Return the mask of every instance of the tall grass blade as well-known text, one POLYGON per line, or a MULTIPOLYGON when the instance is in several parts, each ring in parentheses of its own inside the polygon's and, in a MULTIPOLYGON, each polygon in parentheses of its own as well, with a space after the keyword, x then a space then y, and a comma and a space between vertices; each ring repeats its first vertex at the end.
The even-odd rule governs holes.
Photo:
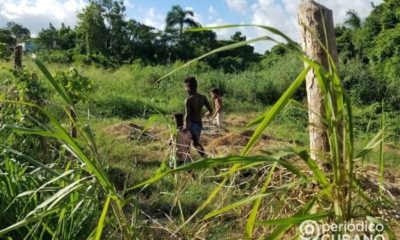
POLYGON ((102 212, 98 223, 96 229, 95 240, 100 240, 102 235, 103 230, 105 225, 107 215, 110 203, 112 197, 113 196, 109 195, 106 200, 104 204, 102 212))
MULTIPOLYGON (((280 98, 277 102, 263 117, 262 121, 256 129, 246 146, 240 155, 246 155, 250 151, 265 129, 279 113, 287 104, 296 91, 301 85, 304 81, 310 69, 309 65, 302 71, 296 79, 289 87, 280 98)), ((250 127, 258 123, 258 120, 254 121, 246 127, 250 127)))
POLYGON ((45 76, 54 88, 60 95, 62 98, 68 105, 73 106, 73 103, 70 96, 66 90, 59 82, 55 80, 44 64, 36 57, 33 57, 33 60, 45 76))
POLYGON ((190 61, 179 67, 170 72, 159 79, 156 81, 158 82, 162 80, 180 70, 187 67, 192 64, 213 54, 225 51, 244 46, 252 43, 264 40, 273 40, 273 39, 266 35, 266 36, 259 37, 245 41, 241 42, 234 43, 229 45, 218 48, 207 53, 190 61))
MULTIPOLYGON (((273 232, 265 237, 264 239, 269 240, 281 239, 282 235, 295 224, 287 223, 289 224, 281 225, 277 226, 273 232)), ((294 214, 292 218, 294 219, 299 217, 306 216, 313 206, 315 205, 317 199, 316 197, 312 199, 298 211, 294 214)))
MULTIPOLYGON (((379 152, 379 191, 381 196, 382 196, 384 188, 384 170, 385 166, 384 157, 384 139, 382 139, 381 143, 380 141, 379 152)), ((380 127, 383 131, 384 127, 385 118, 384 113, 384 103, 382 100, 382 106, 381 104, 382 109, 381 116, 380 127)))
MULTIPOLYGON (((256 220, 260 204, 262 199, 260 197, 259 199, 255 199, 252 209, 249 216, 247 220, 246 227, 245 232, 246 230, 246 236, 249 238, 251 238, 253 234, 254 227, 256 220)), ((266 190, 269 185, 275 171, 275 169, 277 165, 278 164, 274 163, 271 168, 263 185, 259 192, 259 194, 265 194, 266 190)))
POLYGON ((285 40, 286 40, 288 44, 299 52, 301 52, 299 45, 282 32, 275 28, 268 26, 264 25, 250 24, 227 24, 229 25, 211 26, 207 27, 191 28, 186 31, 196 32, 199 31, 212 30, 225 29, 230 28, 249 27, 256 27, 261 28, 281 37, 285 40))
POLYGON ((313 214, 302 216, 294 216, 290 218, 284 219, 280 219, 264 221, 257 222, 257 225, 293 225, 301 223, 304 221, 309 220, 320 220, 334 215, 334 213, 330 212, 320 212, 322 213, 313 214))
POLYGON ((246 204, 254 201, 255 200, 261 199, 265 197, 270 194, 258 194, 238 201, 225 207, 215 211, 209 213, 205 215, 206 216, 202 219, 205 220, 220 215, 231 210, 239 207, 246 204))

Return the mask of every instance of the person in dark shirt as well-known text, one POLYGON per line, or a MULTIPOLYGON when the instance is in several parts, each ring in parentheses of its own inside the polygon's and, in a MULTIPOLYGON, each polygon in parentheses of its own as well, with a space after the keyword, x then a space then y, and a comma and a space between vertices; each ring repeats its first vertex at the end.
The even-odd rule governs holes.
POLYGON ((197 150, 197 152, 203 157, 207 156, 206 155, 203 147, 200 143, 200 139, 201 133, 203 127, 202 118, 202 112, 204 105, 208 111, 207 115, 212 115, 212 109, 210 104, 205 96, 198 93, 197 90, 197 82, 195 77, 187 77, 184 81, 186 90, 189 96, 185 101, 185 110, 186 114, 185 118, 186 122, 186 127, 190 132, 192 136, 193 141, 193 145, 197 150))

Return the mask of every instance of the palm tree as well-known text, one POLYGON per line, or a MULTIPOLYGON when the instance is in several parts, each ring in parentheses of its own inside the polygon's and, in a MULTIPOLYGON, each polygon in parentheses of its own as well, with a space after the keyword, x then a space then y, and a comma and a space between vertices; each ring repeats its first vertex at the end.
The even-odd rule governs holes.
POLYGON ((350 10, 346 12, 346 16, 348 16, 344 23, 346 25, 354 30, 358 29, 360 28, 362 24, 362 20, 358 14, 355 10, 350 10))
POLYGON ((166 28, 169 29, 174 28, 177 24, 179 27, 179 31, 181 36, 183 32, 184 25, 186 25, 190 27, 195 27, 200 26, 200 24, 193 20, 194 12, 190 10, 183 10, 181 6, 177 5, 176 5, 172 7, 172 9, 167 13, 166 22, 166 28))

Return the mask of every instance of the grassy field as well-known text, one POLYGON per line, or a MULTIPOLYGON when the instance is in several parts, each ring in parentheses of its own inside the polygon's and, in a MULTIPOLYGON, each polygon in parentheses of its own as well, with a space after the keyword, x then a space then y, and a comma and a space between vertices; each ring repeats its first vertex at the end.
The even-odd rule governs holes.
MULTIPOLYGON (((182 81, 185 76, 194 75, 199 79, 200 91, 206 94, 214 87, 223 88, 227 116, 224 121, 225 129, 217 131, 207 125, 201 140, 206 150, 212 157, 224 157, 239 154, 252 135, 253 130, 244 130, 245 125, 270 107, 289 84, 296 69, 291 74, 278 64, 266 70, 251 70, 238 74, 225 74, 221 71, 205 69, 200 63, 160 82, 156 80, 182 63, 169 66, 144 66, 138 63, 115 70, 97 68, 93 66, 75 66, 92 81, 92 90, 89 94, 88 101, 78 105, 79 114, 84 124, 89 124, 94 131, 99 150, 108 167, 107 172, 120 193, 129 196, 133 195, 138 204, 138 209, 127 209, 127 215, 136 217, 139 232, 150 239, 174 238, 173 235, 179 224, 183 222, 202 204, 221 178, 218 174, 223 172, 224 168, 219 168, 169 175, 158 182, 142 189, 125 192, 126 187, 140 183, 152 177, 166 159, 171 155, 169 141, 173 124, 170 114, 183 110, 184 93, 182 81)), ((257 155, 265 153, 279 153, 282 148, 308 147, 307 116, 305 110, 290 104, 266 130, 250 155, 257 155)), ((225 239, 242 238, 250 206, 243 206, 230 211, 218 217, 203 221, 198 217, 178 232, 178 236, 183 239, 225 239)), ((206 207, 205 213, 228 205, 244 197, 254 195, 260 188, 269 167, 252 167, 235 176, 231 185, 224 186, 216 200, 206 207)), ((400 194, 400 120, 398 112, 386 112, 387 131, 389 135, 384 144, 385 176, 393 190, 392 194, 399 200, 400 194)), ((368 106, 357 106, 354 111, 356 142, 356 148, 361 149, 380 129, 380 109, 379 104, 368 106)), ((263 200, 260 218, 265 216, 280 217, 285 216, 307 198, 307 192, 291 191, 287 199, 267 198, 263 200)), ((380 155, 378 147, 364 161, 355 163, 364 177, 376 183, 380 155)), ((272 179, 272 186, 284 186, 294 177, 282 168, 278 168, 272 179)), ((55 113, 67 124, 65 116, 59 105, 61 101, 59 95, 52 93, 46 108, 55 113)), ((263 236, 272 229, 258 226, 255 236, 263 236)), ((49 64, 49 69, 53 72, 71 67, 69 66, 49 64)), ((34 72, 38 69, 28 60, 26 66, 34 72)), ((288 160, 302 167, 301 161, 295 157, 288 160)), ((200 158, 193 150, 192 155, 195 161, 200 158)), ((295 98, 300 99, 304 92, 299 91, 295 98)), ((367 191, 374 191, 375 185, 367 187, 367 191)), ((41 76, 40 80, 44 85, 48 85, 41 76)), ((292 62, 292 66, 297 66, 298 62, 292 62)), ((5 67, 11 63, 2 63, 5 67)))
MULTIPOLYGON (((167 80, 160 90, 166 94, 159 94, 159 86, 140 81, 142 84, 135 83, 135 79, 145 79, 146 71, 152 72, 153 80, 165 73, 168 69, 148 68, 141 70, 127 67, 116 72, 86 71, 94 81, 95 91, 91 97, 93 102, 89 104, 90 108, 94 105, 101 109, 111 109, 112 113, 95 113, 91 123, 96 130, 98 142, 110 163, 110 172, 118 186, 122 189, 126 186, 130 186, 151 178, 164 159, 169 158, 170 148, 168 141, 170 134, 169 127, 174 125, 171 121, 171 113, 182 110, 184 95, 181 80, 189 71, 167 80), (149 109, 141 109, 142 114, 136 114, 136 108, 131 115, 126 109, 145 103, 161 109, 161 114, 154 115, 149 109), (146 134, 140 132, 143 128, 146 134), (120 109, 116 113, 115 108, 120 109)), ((189 217, 201 204, 219 180, 213 176, 218 173, 213 170, 195 172, 195 177, 185 173, 167 177, 155 184, 135 193, 140 204, 141 218, 147 225, 150 238, 162 239, 165 234, 172 234, 178 223, 189 217), (181 207, 183 215, 179 214, 181 207)), ((221 157, 239 154, 251 136, 252 132, 243 130, 246 124, 268 108, 268 104, 254 99, 250 91, 244 93, 243 101, 238 101, 235 96, 225 96, 228 114, 225 120, 226 131, 215 133, 209 130, 204 132, 202 141, 208 153, 214 157, 221 157)), ((285 147, 306 147, 308 143, 306 111, 290 105, 268 129, 251 154, 258 155, 264 151, 273 153, 285 147)), ((218 218, 203 222, 189 224, 181 233, 185 238, 229 239, 242 237, 248 208, 242 207, 218 218)), ((399 118, 397 113, 389 113, 386 120, 391 134, 385 143, 385 162, 386 176, 394 183, 398 183, 400 178, 399 118)), ((379 131, 380 125, 379 106, 359 106, 355 109, 356 145, 360 150, 379 131)), ((219 194, 222 200, 208 206, 209 211, 234 203, 238 198, 254 194, 254 187, 263 176, 263 169, 254 169, 240 176, 232 187, 233 191, 224 191, 219 194)), ((236 79, 245 79, 248 88, 257 88, 258 81, 252 83, 255 73, 245 73, 236 75, 222 74, 218 72, 194 73, 200 80, 201 91, 207 93, 215 79, 226 82, 236 79)), ((365 166, 365 176, 370 176, 376 179, 379 161, 379 149, 375 149, 365 160, 365 163, 358 163, 358 167, 365 166)), ((261 228, 257 231, 260 236, 264 234, 265 229, 261 228)), ((276 179, 276 185, 284 184, 283 180, 276 179)), ((291 203, 295 205, 298 199, 294 195, 291 203)), ((200 157, 192 150, 192 155, 196 160, 200 157)))
MULTIPOLYGON (((168 123, 158 124, 151 124, 143 135, 139 130, 149 125, 145 119, 136 118, 122 121, 120 119, 94 120, 93 124, 97 130, 97 139, 110 162, 110 172, 120 189, 139 183, 151 178, 164 159, 170 155, 170 149, 167 140, 169 136, 168 123)), ((201 204, 220 178, 212 177, 219 172, 212 170, 206 171, 196 171, 193 175, 186 173, 166 177, 161 181, 135 193, 141 206, 142 218, 148 225, 151 238, 162 239, 165 234, 172 234, 177 226, 175 224, 182 221, 179 211, 179 203, 185 218, 189 217, 201 204)), ((205 145, 205 150, 215 157, 221 157, 239 154, 251 136, 251 132, 242 130, 249 118, 258 114, 250 113, 245 115, 232 113, 225 118, 226 130, 216 133, 204 130, 202 141, 205 145)), ((223 239, 241 238, 249 208, 243 207, 231 212, 213 220, 187 226, 184 231, 182 237, 192 238, 223 239)), ((307 135, 303 123, 285 120, 274 124, 266 132, 253 151, 252 155, 257 155, 264 151, 272 153, 285 147, 308 146, 307 135)), ((235 189, 224 196, 224 190, 220 196, 223 200, 209 206, 209 211, 231 204, 239 198, 254 194, 254 187, 263 176, 263 169, 255 168, 241 174, 232 187, 235 189)), ((399 188, 400 170, 400 150, 397 140, 385 143, 385 176, 399 188)), ((364 175, 376 180, 379 152, 377 148, 366 160, 364 164, 364 175)), ((373 133, 357 137, 357 146, 361 147, 372 137, 373 133)), ((274 185, 284 184, 283 180, 275 179, 274 185)), ((197 153, 193 150, 192 157, 199 159, 197 153)), ((297 198, 293 195, 292 204, 296 204, 297 198)), ((264 235, 261 228, 257 234, 264 235)), ((399 192, 392 191, 398 197, 399 192)), ((298 158, 292 161, 299 162, 298 158)), ((362 163, 357 164, 361 167, 362 163)))

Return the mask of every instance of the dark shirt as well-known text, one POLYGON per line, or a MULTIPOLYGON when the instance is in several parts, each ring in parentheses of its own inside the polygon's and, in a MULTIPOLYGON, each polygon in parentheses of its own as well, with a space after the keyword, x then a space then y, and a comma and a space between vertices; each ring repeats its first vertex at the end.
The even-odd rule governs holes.
POLYGON ((204 105, 210 113, 212 113, 212 109, 210 104, 205 96, 200 94, 194 94, 189 96, 186 100, 185 104, 186 116, 186 123, 188 127, 190 122, 201 124, 202 124, 202 110, 204 105))

